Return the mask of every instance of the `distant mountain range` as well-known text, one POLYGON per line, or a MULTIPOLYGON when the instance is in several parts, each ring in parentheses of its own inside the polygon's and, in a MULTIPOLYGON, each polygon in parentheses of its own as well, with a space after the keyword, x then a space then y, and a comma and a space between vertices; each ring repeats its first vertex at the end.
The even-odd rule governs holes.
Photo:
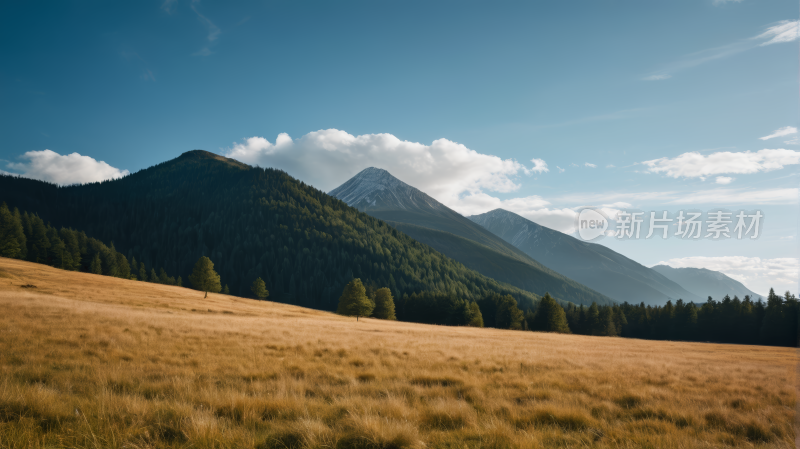
POLYGON ((482 226, 550 268, 593 289, 622 302, 664 305, 669 299, 699 302, 702 298, 685 289, 679 284, 656 271, 640 264, 602 245, 586 242, 552 229, 540 225, 511 212, 501 209, 497 209, 486 213, 469 217, 469 219, 482 226))
POLYGON ((658 265, 651 268, 669 279, 681 285, 704 300, 705 301, 709 296, 718 301, 722 299, 725 295, 729 295, 731 298, 735 295, 741 299, 748 294, 755 302, 759 297, 765 299, 767 295, 758 294, 750 290, 740 282, 724 274, 719 272, 701 268, 675 268, 664 265, 658 265))
POLYGON ((369 167, 329 193, 358 210, 385 221, 411 237, 462 263, 467 267, 489 277, 539 295, 548 292, 557 298, 579 304, 613 304, 613 299, 549 268, 493 233, 447 207, 423 192, 401 181, 385 170, 369 167))

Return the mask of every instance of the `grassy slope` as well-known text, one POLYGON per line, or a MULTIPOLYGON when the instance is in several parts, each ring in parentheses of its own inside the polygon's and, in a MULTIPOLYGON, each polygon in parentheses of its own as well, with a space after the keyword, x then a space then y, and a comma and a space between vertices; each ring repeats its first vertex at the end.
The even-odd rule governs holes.
POLYGON ((795 349, 782 348, 663 342, 420 325, 367 319, 358 322, 321 311, 218 295, 203 299, 201 293, 186 289, 70 272, 14 260, 0 260, 0 447, 348 447, 353 448, 426 447, 790 447, 793 440, 795 349))

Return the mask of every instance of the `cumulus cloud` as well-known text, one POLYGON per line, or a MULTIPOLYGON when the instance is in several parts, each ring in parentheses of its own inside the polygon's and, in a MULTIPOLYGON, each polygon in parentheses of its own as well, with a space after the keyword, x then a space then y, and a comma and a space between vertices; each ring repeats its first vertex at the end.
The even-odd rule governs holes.
POLYGON ((541 173, 545 172, 549 172, 549 170, 545 161, 541 159, 534 158, 530 161, 534 163, 534 167, 529 170, 532 172, 541 173))
POLYGON ((779 43, 786 43, 796 41, 800 35, 799 32, 799 25, 800 21, 795 20, 795 21, 784 20, 779 22, 775 25, 770 27, 764 32, 753 39, 768 39, 768 40, 758 45, 763 46, 779 43))
POLYGON ((401 140, 390 134, 369 134, 354 136, 344 131, 329 129, 309 133, 295 140, 285 133, 280 134, 273 143, 262 137, 251 137, 225 151, 227 156, 246 163, 279 168, 328 192, 367 167, 384 168, 403 181, 422 190, 446 205, 462 213, 468 213, 474 209, 474 205, 488 202, 486 191, 506 193, 517 190, 520 186, 515 180, 520 174, 531 174, 532 170, 515 160, 479 153, 461 144, 445 139, 435 140, 429 145, 401 140))
POLYGON ((735 178, 722 176, 717 176, 715 182, 718 184, 726 185, 731 183, 735 178))
POLYGON ((798 128, 790 126, 786 126, 776 130, 771 134, 767 136, 761 137, 758 139, 762 140, 766 140, 771 139, 777 137, 781 137, 798 133, 798 128))
POLYGON ((787 165, 792 165, 800 163, 800 152, 786 149, 764 149, 757 152, 718 152, 705 156, 697 152, 689 152, 672 159, 666 157, 642 162, 651 173, 663 173, 674 178, 683 177, 703 177, 721 174, 748 174, 765 171, 770 171, 780 169, 787 165))
POLYGON ((63 185, 82 183, 87 183, 120 178, 129 174, 129 170, 121 170, 111 166, 103 161, 98 161, 91 157, 73 153, 66 155, 61 155, 48 149, 41 151, 29 151, 19 157, 25 162, 9 163, 8 167, 22 176, 63 185))
POLYGON ((587 167, 594 168, 598 167, 594 164, 586 162, 584 165, 587 167))
POLYGON ((566 172, 564 171, 566 170, 558 166, 555 167, 559 170, 559 174, 560 173, 566 172))
POLYGON ((800 264, 796 258, 784 258, 764 259, 757 257, 729 256, 715 257, 707 257, 698 256, 672 259, 658 263, 676 268, 703 268, 724 273, 728 276, 741 282, 749 289, 765 297, 770 288, 774 288, 777 293, 781 294, 785 291, 789 290, 796 293, 798 288, 798 272, 800 268, 800 264))

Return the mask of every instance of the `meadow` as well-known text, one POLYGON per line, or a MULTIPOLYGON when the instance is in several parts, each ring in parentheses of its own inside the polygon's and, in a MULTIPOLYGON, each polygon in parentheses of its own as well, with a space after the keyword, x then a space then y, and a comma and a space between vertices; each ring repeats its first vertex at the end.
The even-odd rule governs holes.
POLYGON ((330 313, 281 304, 199 292, 189 289, 67 271, 0 257, 0 448, 78 447, 97 448, 493 448, 580 447, 603 448, 794 447, 797 350, 789 348, 654 341, 428 325, 342 317, 330 313))

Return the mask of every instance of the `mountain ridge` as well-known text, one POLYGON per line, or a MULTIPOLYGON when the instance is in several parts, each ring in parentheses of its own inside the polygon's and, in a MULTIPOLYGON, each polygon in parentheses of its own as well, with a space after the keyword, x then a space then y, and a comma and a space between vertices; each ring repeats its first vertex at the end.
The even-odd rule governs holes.
POLYGON ((720 272, 703 268, 683 267, 685 268, 676 268, 666 265, 656 265, 651 268, 681 285, 701 298, 706 298, 710 296, 716 300, 719 300, 726 295, 732 296, 737 296, 741 299, 748 295, 755 300, 760 297, 765 299, 767 295, 758 294, 750 290, 742 283, 720 272))
POLYGON ((554 270, 620 301, 662 305, 669 300, 701 301, 699 297, 665 276, 602 245, 582 241, 576 238, 546 227, 504 209, 496 209, 489 212, 468 217, 470 219, 554 270))
POLYGON ((540 295, 548 292, 555 297, 580 304, 613 304, 614 300, 550 269, 522 251, 416 188, 398 179, 385 170, 371 167, 360 172, 329 193, 361 211, 392 224, 398 229, 415 239, 431 246, 444 254, 489 277, 501 277, 508 283, 540 295))

